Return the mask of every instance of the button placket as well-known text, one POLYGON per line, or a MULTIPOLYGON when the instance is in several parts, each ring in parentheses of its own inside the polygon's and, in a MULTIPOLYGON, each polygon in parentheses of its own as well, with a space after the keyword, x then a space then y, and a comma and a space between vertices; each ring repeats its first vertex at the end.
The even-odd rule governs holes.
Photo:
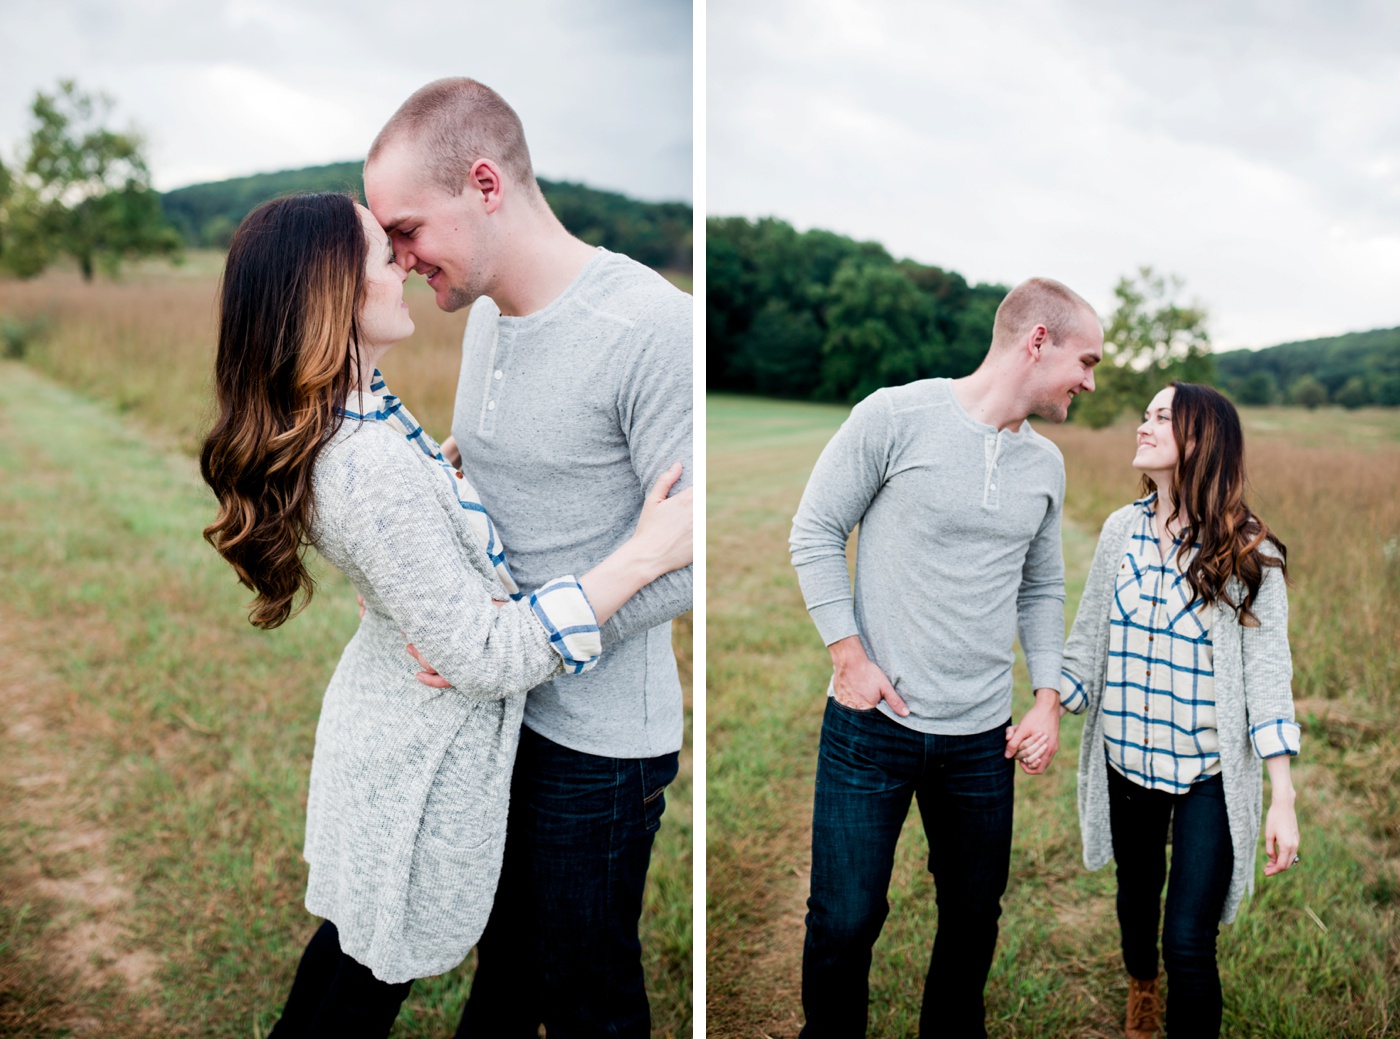
POLYGON ((483 434, 489 436, 494 434, 498 401, 511 340, 510 335, 502 336, 499 322, 494 329, 494 338, 486 369, 492 374, 484 380, 480 427, 483 434))
POLYGON ((1001 445, 1001 433, 984 435, 984 491, 983 504, 986 509, 999 509, 999 483, 998 470, 1001 445))

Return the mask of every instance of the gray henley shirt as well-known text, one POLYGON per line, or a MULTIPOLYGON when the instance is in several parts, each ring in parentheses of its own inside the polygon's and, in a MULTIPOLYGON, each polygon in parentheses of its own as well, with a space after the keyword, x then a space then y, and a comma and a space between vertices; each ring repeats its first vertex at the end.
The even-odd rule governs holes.
MULTIPOLYGON (((622 255, 599 249, 570 286, 542 310, 522 317, 504 317, 489 297, 476 301, 468 318, 452 428, 467 472, 500 533, 514 578, 526 595, 561 573, 585 574, 632 534, 646 490, 675 460, 686 467, 677 490, 692 483, 692 299, 650 269, 622 255)), ((683 731, 682 691, 670 639, 670 620, 691 608, 693 570, 687 567, 651 583, 619 609, 602 629, 604 655, 593 670, 544 683, 528 692, 524 721, 528 728, 570 749, 606 757, 649 758, 680 749, 683 731)))
POLYGON ((858 633, 870 658, 881 667, 912 713, 901 719, 882 700, 878 708, 897 722, 921 732, 958 735, 986 732, 1010 718, 1015 637, 1019 635, 1034 687, 1058 688, 1064 637, 1064 573, 1059 527, 1066 476, 1059 448, 1024 423, 1017 431, 1001 431, 972 419, 957 401, 947 379, 932 379, 877 391, 858 405, 819 456, 794 519, 790 547, 805 602, 826 645, 858 633), (860 523, 854 595, 846 560, 847 539, 860 523))

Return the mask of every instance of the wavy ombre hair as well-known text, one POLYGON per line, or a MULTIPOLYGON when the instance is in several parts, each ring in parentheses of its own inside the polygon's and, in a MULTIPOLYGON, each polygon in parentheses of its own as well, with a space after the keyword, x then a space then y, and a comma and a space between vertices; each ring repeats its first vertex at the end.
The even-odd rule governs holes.
MULTIPOLYGON (((1286 548, 1244 502, 1245 476, 1243 434, 1237 410, 1227 398, 1208 386, 1175 381, 1170 418, 1179 460, 1171 479, 1171 494, 1176 507, 1168 520, 1169 525, 1180 515, 1185 523, 1180 534, 1184 543, 1199 546, 1185 574, 1194 594, 1188 608, 1201 600, 1211 605, 1224 600, 1244 626, 1259 626, 1251 608, 1263 579, 1263 567, 1278 567, 1286 576, 1286 548), (1233 602, 1227 594, 1227 585, 1233 577, 1245 589, 1241 602, 1233 602), (1277 556, 1259 551, 1266 540, 1276 548, 1277 556)), ((1144 496, 1156 490, 1152 479, 1144 474, 1142 486, 1144 496)))
POLYGON ((219 514, 203 535, 233 567, 240 581, 258 594, 251 605, 250 621, 263 630, 277 627, 308 603, 316 585, 304 562, 313 512, 312 469, 321 449, 340 426, 342 407, 359 371, 357 316, 365 294, 366 235, 350 196, 326 193, 291 196, 263 204, 246 216, 233 237, 223 276, 215 378, 218 417, 201 451, 201 472, 219 500, 219 514))

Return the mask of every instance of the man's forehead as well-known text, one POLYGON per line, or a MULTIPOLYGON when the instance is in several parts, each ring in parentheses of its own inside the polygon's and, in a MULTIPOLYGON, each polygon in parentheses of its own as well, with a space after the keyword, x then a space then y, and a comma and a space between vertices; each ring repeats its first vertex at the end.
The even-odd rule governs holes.
POLYGON ((434 211, 452 203, 454 197, 434 181, 418 166, 405 164, 394 167, 386 166, 372 171, 372 166, 367 166, 365 176, 365 190, 369 207, 386 231, 392 233, 403 225, 421 223, 434 211))
POLYGON ((364 171, 364 184, 367 202, 387 231, 407 219, 418 205, 422 192, 421 165, 413 161, 406 149, 391 144, 367 162, 364 171))

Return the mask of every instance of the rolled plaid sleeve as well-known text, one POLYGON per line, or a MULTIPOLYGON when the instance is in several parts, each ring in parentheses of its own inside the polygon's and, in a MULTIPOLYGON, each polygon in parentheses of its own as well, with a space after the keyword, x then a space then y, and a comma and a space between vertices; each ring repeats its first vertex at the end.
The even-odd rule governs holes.
POLYGON ((1301 739, 1301 729, 1297 723, 1288 719, 1275 719, 1251 726, 1250 733, 1251 740, 1258 755, 1263 759, 1284 755, 1296 756, 1300 753, 1301 739))
POLYGON ((1082 682, 1068 671, 1062 669, 1060 677, 1060 704, 1069 712, 1075 714, 1083 713, 1088 704, 1087 692, 1082 682))
POLYGON ((577 580, 570 574, 550 581, 530 595, 529 607, 549 635, 549 644, 562 658, 568 672, 576 674, 592 669, 601 655, 601 636, 595 613, 577 580))

